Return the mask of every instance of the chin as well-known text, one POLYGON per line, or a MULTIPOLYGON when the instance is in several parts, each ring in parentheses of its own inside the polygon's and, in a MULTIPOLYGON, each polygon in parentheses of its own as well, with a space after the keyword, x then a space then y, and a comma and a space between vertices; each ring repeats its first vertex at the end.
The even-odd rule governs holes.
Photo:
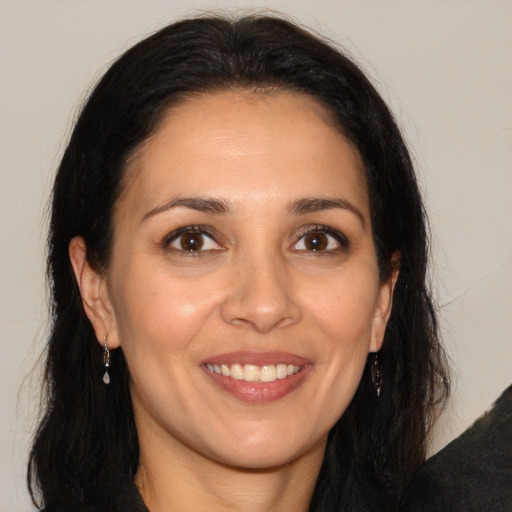
POLYGON ((215 454, 214 457, 220 462, 226 465, 246 470, 267 470, 280 467, 299 459, 318 448, 323 452, 327 437, 327 434, 315 443, 309 443, 301 442, 291 443, 289 438, 288 443, 284 443, 279 437, 266 437, 262 436, 260 442, 243 443, 239 446, 233 445, 226 446, 227 450, 215 454))

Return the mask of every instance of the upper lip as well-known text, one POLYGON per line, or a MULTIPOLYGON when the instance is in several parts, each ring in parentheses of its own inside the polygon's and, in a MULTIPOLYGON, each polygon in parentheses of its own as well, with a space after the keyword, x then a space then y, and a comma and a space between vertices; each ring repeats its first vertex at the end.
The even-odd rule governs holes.
POLYGON ((258 366, 284 364, 292 364, 296 366, 304 366, 311 363, 311 361, 303 357, 291 353, 274 351, 270 352, 246 351, 240 351, 216 355, 205 359, 200 364, 204 364, 210 363, 219 365, 226 364, 226 365, 237 364, 245 365, 246 364, 258 366))

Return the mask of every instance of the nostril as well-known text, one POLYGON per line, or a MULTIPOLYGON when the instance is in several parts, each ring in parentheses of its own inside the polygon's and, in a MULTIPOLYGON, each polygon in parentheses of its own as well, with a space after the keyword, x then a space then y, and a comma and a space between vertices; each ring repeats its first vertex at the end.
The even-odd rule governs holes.
POLYGON ((243 281, 238 279, 235 291, 225 299, 222 305, 222 314, 224 321, 232 325, 249 327, 259 332, 267 332, 275 328, 280 328, 297 321, 300 317, 300 309, 298 305, 293 299, 286 283, 274 276, 268 274, 263 276, 253 273, 252 278, 243 281))

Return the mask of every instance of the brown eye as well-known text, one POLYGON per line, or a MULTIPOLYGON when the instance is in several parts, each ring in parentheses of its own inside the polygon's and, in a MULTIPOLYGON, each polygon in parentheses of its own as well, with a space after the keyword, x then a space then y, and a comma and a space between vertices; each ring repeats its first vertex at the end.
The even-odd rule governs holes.
POLYGON ((222 250, 222 247, 215 241, 214 234, 202 227, 191 226, 189 227, 181 228, 175 231, 165 238, 163 242, 163 246, 183 253, 205 253, 205 252, 222 250))
POLYGON ((325 226, 315 226, 317 227, 311 228, 300 236, 297 242, 291 247, 295 251, 306 253, 333 254, 338 251, 348 249, 349 244, 345 235, 337 230, 325 226))
POLYGON ((317 233, 310 233, 304 237, 304 245, 306 250, 313 251, 322 251, 326 249, 329 241, 327 235, 324 233, 319 232, 317 233))
POLYGON ((187 233, 182 235, 179 240, 181 249, 187 251, 197 251, 202 249, 204 242, 202 234, 196 233, 187 233))

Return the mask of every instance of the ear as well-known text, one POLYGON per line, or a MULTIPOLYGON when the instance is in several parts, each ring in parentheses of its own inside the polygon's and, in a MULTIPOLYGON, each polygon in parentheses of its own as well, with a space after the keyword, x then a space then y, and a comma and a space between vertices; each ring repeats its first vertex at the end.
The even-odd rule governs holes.
POLYGON ((391 313, 394 287, 398 278, 400 266, 400 253, 396 252, 392 255, 391 262, 392 271, 389 276, 380 286, 376 308, 372 324, 372 333, 370 347, 370 352, 377 352, 381 349, 387 324, 391 313))
POLYGON ((107 285, 106 276, 99 273, 92 268, 87 259, 87 247, 85 241, 81 236, 77 236, 70 241, 69 248, 69 255, 71 263, 80 292, 84 310, 94 329, 98 342, 103 346, 105 336, 108 336, 108 347, 111 349, 119 347, 119 343, 114 312, 110 298, 107 285))

